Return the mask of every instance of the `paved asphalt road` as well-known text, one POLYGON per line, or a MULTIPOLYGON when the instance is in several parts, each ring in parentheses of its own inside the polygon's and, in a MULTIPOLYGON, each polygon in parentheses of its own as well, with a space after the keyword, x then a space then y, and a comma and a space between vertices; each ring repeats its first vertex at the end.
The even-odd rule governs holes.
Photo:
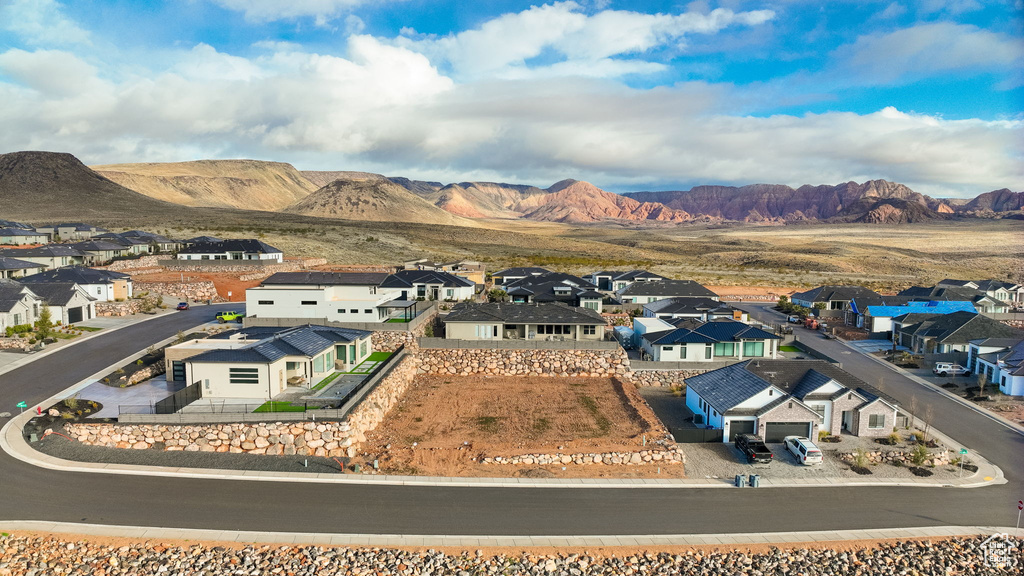
MULTIPOLYGON (((854 529, 947 525, 1012 525, 1016 511, 1013 505, 1020 494, 1022 439, 985 418, 944 405, 942 399, 928 395, 920 401, 936 404, 936 425, 982 451, 1005 470, 1012 484, 976 489, 869 487, 860 488, 672 489, 539 489, 387 486, 252 482, 60 472, 37 468, 0 453, 0 519, 236 530, 443 535, 622 535, 854 529)), ((0 377, 0 407, 7 409, 19 400, 38 401, 183 328, 197 324, 212 310, 198 307, 191 312, 159 318, 72 346, 0 377)), ((886 390, 899 398, 901 383, 886 380, 886 390)))

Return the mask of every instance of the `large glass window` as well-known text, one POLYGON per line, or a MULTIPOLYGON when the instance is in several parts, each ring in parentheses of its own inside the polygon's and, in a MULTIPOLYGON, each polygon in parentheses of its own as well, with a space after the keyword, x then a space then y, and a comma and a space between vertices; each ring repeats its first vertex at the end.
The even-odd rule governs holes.
POLYGON ((762 342, 748 341, 743 343, 743 356, 748 357, 760 357, 764 355, 764 343, 762 342))
POLYGON ((734 343, 730 342, 720 342, 714 344, 714 354, 716 357, 727 356, 732 356, 735 354, 735 350, 734 343))
POLYGON ((868 427, 872 429, 877 429, 885 427, 885 414, 873 414, 869 416, 869 422, 868 427))
POLYGON ((314 372, 320 373, 324 371, 324 356, 320 355, 315 358, 313 363, 314 367, 314 372))
POLYGON ((259 384, 259 368, 229 368, 229 382, 233 384, 259 384))

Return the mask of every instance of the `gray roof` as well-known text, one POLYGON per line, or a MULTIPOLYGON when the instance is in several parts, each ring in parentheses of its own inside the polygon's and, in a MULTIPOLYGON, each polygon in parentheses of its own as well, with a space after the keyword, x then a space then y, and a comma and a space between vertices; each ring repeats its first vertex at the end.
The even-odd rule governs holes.
POLYGON ((27 229, 10 227, 2 227, 0 230, 0 236, 46 236, 46 234, 27 229))
POLYGON ((707 402, 720 413, 724 413, 759 393, 772 385, 746 369, 747 362, 742 362, 685 379, 687 389, 692 390, 707 402))
POLYGON ((92 301, 96 299, 82 292, 79 286, 72 282, 56 282, 52 283, 42 283, 34 284, 29 288, 47 304, 51 306, 64 306, 68 304, 76 294, 82 293, 86 299, 92 301))
POLYGON ((124 246, 105 240, 90 240, 71 244, 71 246, 79 250, 90 252, 95 251, 119 251, 124 250, 124 246))
POLYGON ((27 287, 17 282, 9 280, 0 280, 0 312, 9 312, 18 303, 24 299, 27 287))
POLYGON ((456 305, 443 321, 446 323, 457 322, 501 322, 507 324, 560 324, 603 325, 608 322, 596 311, 584 308, 572 307, 559 303, 537 304, 481 303, 467 303, 456 305))
POLYGON ((531 295, 536 302, 562 302, 572 305, 578 304, 580 298, 600 299, 604 296, 596 290, 595 285, 579 277, 559 272, 548 272, 546 273, 517 279, 505 284, 507 293, 511 295, 531 295))
POLYGON ((803 292, 795 293, 790 297, 791 301, 795 299, 812 302, 849 301, 855 298, 878 297, 878 294, 872 290, 861 286, 843 285, 824 285, 803 292))
POLYGON ((65 256, 78 257, 92 256, 69 245, 61 244, 51 244, 49 245, 31 248, 14 248, 3 250, 0 255, 12 257, 61 257, 65 256))
POLYGON ((937 343, 950 344, 965 344, 973 340, 988 338, 1009 338, 1024 337, 1024 331, 1010 326, 982 315, 969 312, 962 311, 949 314, 936 315, 909 326, 904 327, 900 332, 926 338, 933 338, 937 343))
POLYGON ((736 309, 728 304, 704 297, 690 297, 688 298, 667 298, 655 302, 644 304, 644 308, 656 314, 699 314, 712 311, 729 312, 736 309))
POLYGON ((643 338, 657 345, 664 345, 682 343, 699 343, 732 342, 747 340, 780 339, 779 336, 741 322, 730 320, 724 320, 704 323, 694 329, 678 328, 674 330, 644 334, 643 338))
POLYGON ((18 270, 36 268, 40 268, 43 266, 38 263, 22 260, 15 258, 0 256, 0 270, 18 270))
POLYGON ((408 288, 420 284, 434 285, 439 284, 445 287, 475 287, 475 283, 467 279, 447 272, 431 270, 400 270, 388 276, 379 286, 386 288, 408 288))
POLYGON ((390 274, 382 272, 339 272, 317 271, 302 271, 300 272, 278 272, 263 280, 261 285, 312 285, 319 286, 342 285, 354 285, 379 286, 390 274))
POLYGON ((230 239, 219 242, 197 242, 179 250, 179 254, 212 254, 232 252, 255 253, 262 253, 266 254, 275 253, 283 253, 280 249, 273 247, 258 239, 230 239))
POLYGON ((17 228, 29 230, 33 230, 36 228, 30 225, 15 221, 0 219, 0 227, 7 228, 17 228))
POLYGON ((622 290, 620 294, 624 296, 654 296, 677 297, 707 297, 714 298, 719 296, 697 282, 690 280, 673 280, 667 279, 650 282, 635 282, 622 290))
POLYGON ((546 269, 538 267, 513 267, 492 274, 492 277, 523 277, 532 275, 548 273, 550 271, 546 269))
POLYGON ((190 357, 188 362, 243 363, 263 363, 276 361, 287 356, 297 356, 314 357, 335 344, 355 341, 371 335, 369 331, 314 325, 286 328, 269 328, 237 330, 216 339, 224 339, 235 334, 258 339, 242 348, 213 350, 190 357))
POLYGON ((69 266, 49 270, 21 278, 20 281, 28 284, 58 282, 72 282, 81 285, 110 284, 117 280, 131 279, 130 275, 124 273, 78 266, 69 266))

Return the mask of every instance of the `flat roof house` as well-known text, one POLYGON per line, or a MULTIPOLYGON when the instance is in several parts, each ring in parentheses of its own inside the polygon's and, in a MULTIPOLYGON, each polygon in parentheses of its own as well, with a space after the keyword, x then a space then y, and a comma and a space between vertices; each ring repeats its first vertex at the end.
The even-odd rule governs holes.
POLYGON ((781 442, 785 436, 796 435, 816 439, 819 429, 834 435, 846 433, 858 436, 879 437, 888 435, 894 429, 898 408, 896 401, 850 374, 823 360, 749 360, 686 379, 686 405, 694 417, 714 429, 722 429, 722 442, 731 442, 739 434, 757 434, 769 442, 781 442))
POLYGON ((246 329, 218 338, 196 340, 169 347, 166 352, 169 379, 191 383, 201 382, 202 398, 230 398, 266 401, 283 392, 290 386, 312 387, 337 369, 349 369, 368 357, 372 352, 370 331, 308 325, 283 329, 246 329))
POLYGON ((401 294, 401 290, 385 290, 380 288, 381 283, 390 276, 386 273, 303 271, 276 273, 263 280, 260 286, 246 290, 246 309, 249 317, 295 319, 324 322, 383 322, 396 315, 400 315, 415 302, 405 302, 402 309, 393 307, 401 294))
POLYGON ((83 288, 88 295, 102 302, 107 302, 127 299, 133 297, 133 285, 131 275, 107 270, 88 268, 77 266, 70 266, 46 271, 22 278, 21 281, 31 285, 47 283, 73 283, 83 288))
POLYGON ((606 271, 594 272, 582 278, 596 286, 598 290, 609 292, 614 292, 625 288, 635 282, 645 282, 665 280, 668 279, 663 276, 643 270, 633 270, 629 271, 606 271))
POLYGON ((20 228, 0 227, 0 245, 27 245, 44 244, 49 240, 46 234, 30 230, 20 228))
POLYGON ((741 322, 730 320, 721 320, 702 323, 689 319, 678 319, 690 326, 677 326, 666 320, 645 318, 645 324, 634 323, 634 332, 640 333, 640 346, 649 358, 655 361, 692 362, 703 362, 757 358, 777 358, 779 336, 741 322), (691 325, 695 323, 699 323, 695 328, 691 325), (659 321, 660 325, 650 322, 659 321))
POLYGON ((41 226, 35 228, 36 231, 48 235, 50 240, 75 241, 88 239, 96 236, 100 234, 108 232, 106 229, 79 222, 80 223, 65 223, 41 226))
POLYGON ((642 282, 635 282, 616 292, 617 299, 624 304, 629 303, 645 304, 669 298, 705 298, 718 301, 719 296, 699 283, 691 280, 675 280, 667 279, 658 281, 642 282))
POLYGON ((597 312, 586 308, 572 307, 559 303, 535 304, 481 303, 460 303, 443 319, 447 339, 481 340, 523 339, 542 340, 603 340, 607 321, 597 312))
POLYGON ((405 270, 427 270, 447 272, 471 281, 478 285, 484 285, 486 281, 486 266, 480 262, 469 260, 463 260, 448 262, 438 262, 423 258, 402 263, 405 270))
POLYGON ((5 279, 18 278, 27 275, 37 273, 43 270, 43 265, 25 260, 3 256, 0 256, 0 279, 5 279))
POLYGON ((253 260, 283 262, 283 256, 282 251, 257 239, 231 239, 220 242, 197 242, 179 250, 176 257, 179 260, 253 260))

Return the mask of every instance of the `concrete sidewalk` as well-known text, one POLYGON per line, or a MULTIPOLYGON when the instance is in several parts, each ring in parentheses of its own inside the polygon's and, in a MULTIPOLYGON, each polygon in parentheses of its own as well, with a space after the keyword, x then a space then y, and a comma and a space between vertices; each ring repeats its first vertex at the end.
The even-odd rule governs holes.
POLYGON ((0 530, 26 531, 93 536, 139 538, 143 539, 297 545, 348 546, 511 547, 710 546, 740 547, 744 545, 773 544, 782 547, 795 547, 799 544, 840 542, 854 540, 929 538, 942 539, 959 536, 986 536, 1003 533, 1024 538, 1024 530, 1009 527, 971 526, 945 526, 886 529, 716 534, 685 534, 618 536, 595 535, 587 536, 525 536, 507 535, 493 536, 349 534, 238 531, 122 526, 32 521, 0 521, 0 530))

